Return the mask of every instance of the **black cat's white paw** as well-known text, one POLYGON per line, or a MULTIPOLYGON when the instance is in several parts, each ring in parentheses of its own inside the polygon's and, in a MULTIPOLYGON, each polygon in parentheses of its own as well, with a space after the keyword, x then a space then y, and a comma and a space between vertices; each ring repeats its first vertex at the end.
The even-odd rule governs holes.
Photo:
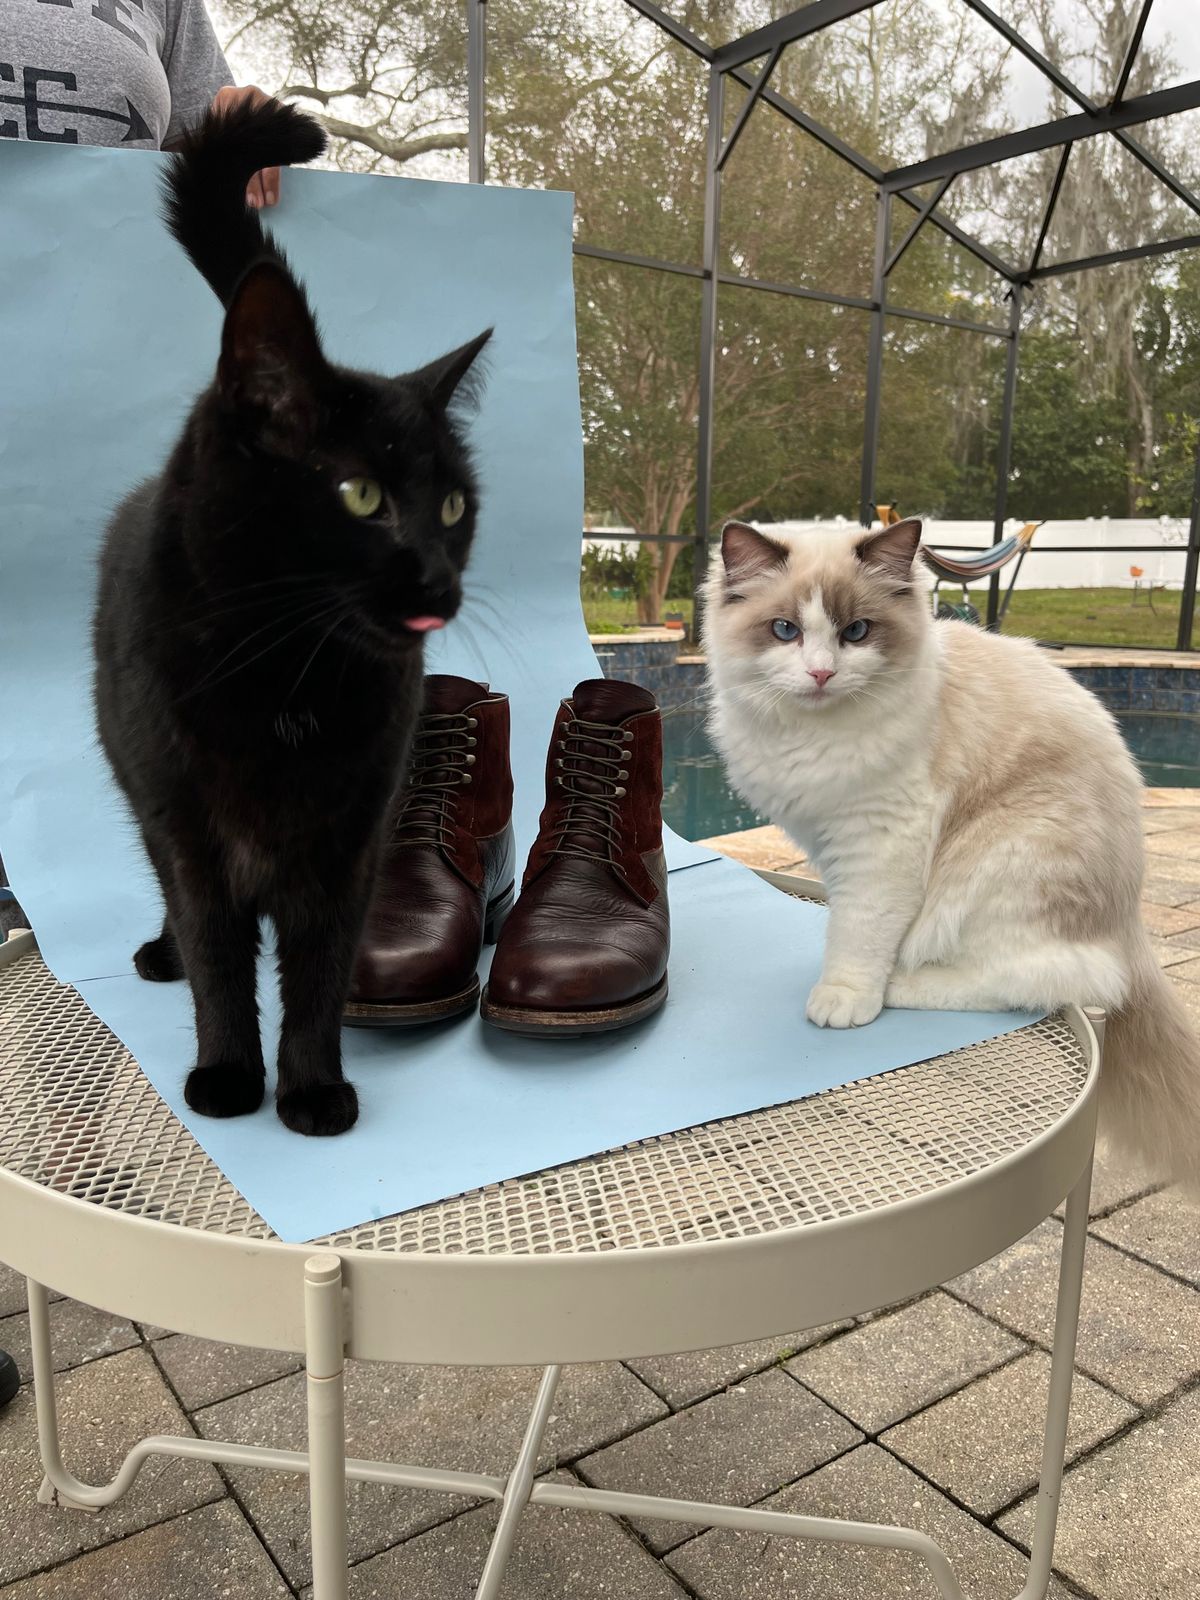
POLYGON ((168 982, 180 980, 185 976, 183 964, 174 940, 168 936, 160 936, 143 944, 134 955, 135 970, 144 980, 154 982, 168 982))
POLYGON ((358 1115, 358 1100, 354 1086, 344 1081, 289 1090, 277 1097, 277 1112, 282 1122, 292 1131, 311 1136, 333 1136, 345 1132, 356 1123, 358 1115))
POLYGON ((191 1109, 202 1115, 225 1118, 249 1114, 259 1109, 263 1101, 265 1075, 263 1071, 243 1064, 223 1062, 191 1069, 185 1087, 185 1100, 191 1109))

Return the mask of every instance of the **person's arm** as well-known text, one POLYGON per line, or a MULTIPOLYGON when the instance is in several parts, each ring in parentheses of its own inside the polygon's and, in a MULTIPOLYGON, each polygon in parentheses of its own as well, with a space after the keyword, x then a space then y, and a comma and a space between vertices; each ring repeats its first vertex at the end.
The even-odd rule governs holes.
MULTIPOLYGON (((163 148, 174 148, 185 129, 195 124, 210 106, 227 109, 248 100, 256 105, 268 97, 255 86, 236 87, 202 0, 170 0, 163 61, 171 93, 171 115, 163 148)), ((274 205, 279 197, 280 169, 270 168, 254 175, 247 188, 247 202, 253 206, 274 205)))

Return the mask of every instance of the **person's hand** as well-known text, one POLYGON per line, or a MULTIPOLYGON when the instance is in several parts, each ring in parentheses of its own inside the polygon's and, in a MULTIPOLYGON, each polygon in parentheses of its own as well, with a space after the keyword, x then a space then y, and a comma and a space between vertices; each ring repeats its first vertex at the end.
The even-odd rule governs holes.
MULTIPOLYGON (((278 202, 280 189, 280 167, 271 167, 254 174, 247 186, 246 203, 256 209, 274 205, 278 202)), ((257 86, 227 87, 220 88, 213 100, 213 110, 228 111, 243 104, 257 106, 266 102, 270 98, 257 86)))

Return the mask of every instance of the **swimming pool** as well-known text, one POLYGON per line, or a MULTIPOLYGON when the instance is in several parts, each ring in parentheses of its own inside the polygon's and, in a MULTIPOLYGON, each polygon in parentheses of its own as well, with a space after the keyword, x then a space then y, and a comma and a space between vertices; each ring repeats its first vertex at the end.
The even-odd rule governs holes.
MULTIPOLYGON (((700 839, 759 826, 765 821, 730 788, 721 762, 708 739, 701 713, 692 706, 664 712, 664 819, 677 832, 690 839, 700 839)), ((1163 712, 1133 711, 1113 713, 1148 785, 1155 787, 1200 787, 1200 715, 1163 712)))

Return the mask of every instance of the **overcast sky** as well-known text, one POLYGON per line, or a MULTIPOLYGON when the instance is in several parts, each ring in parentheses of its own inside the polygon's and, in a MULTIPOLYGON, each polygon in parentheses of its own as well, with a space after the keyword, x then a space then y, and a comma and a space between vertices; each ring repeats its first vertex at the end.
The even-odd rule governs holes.
MULTIPOLYGON (((1155 88, 1200 77, 1200 0, 1154 0, 1142 47, 1153 50, 1169 45, 1175 68, 1165 82, 1156 82, 1155 88)), ((1008 99, 1012 127, 1027 126, 1043 120, 1047 107, 1047 81, 1035 67, 1014 51, 1008 61, 1008 99)), ((258 58, 253 30, 230 53, 231 66, 240 82, 256 81, 272 88, 270 69, 258 58)), ((1079 0, 1056 0, 1057 13, 1069 39, 1074 33, 1083 49, 1090 48, 1095 30, 1079 0)), ((926 7, 958 20, 964 15, 963 0, 923 0, 926 7)), ((1014 21, 1023 9, 1015 0, 991 0, 998 13, 1014 21)), ((221 0, 208 0, 220 33, 227 38, 232 30, 222 11, 221 0)), ((1103 100, 1113 85, 1091 83, 1081 79, 1079 87, 1103 100)), ((1040 47, 1042 41, 1031 33, 1031 42, 1040 47)), ((776 10, 783 12, 784 6, 780 0, 776 10)), ((976 19, 981 30, 988 25, 976 19)))

